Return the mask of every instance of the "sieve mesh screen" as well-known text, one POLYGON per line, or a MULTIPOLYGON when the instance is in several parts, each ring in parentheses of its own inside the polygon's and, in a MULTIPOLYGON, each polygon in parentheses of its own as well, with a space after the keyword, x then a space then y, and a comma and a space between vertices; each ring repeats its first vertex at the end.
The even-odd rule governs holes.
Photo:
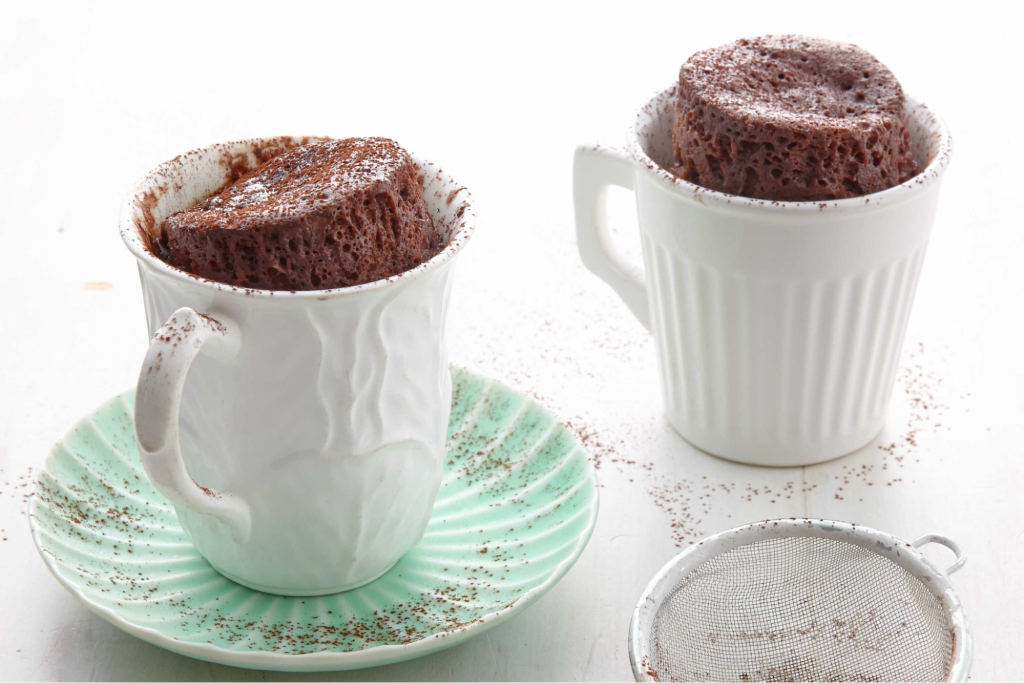
POLYGON ((663 603, 655 617, 651 641, 649 669, 660 681, 884 681, 891 680, 914 681, 945 680, 950 668, 954 644, 951 622, 941 602, 918 578, 885 557, 854 544, 834 539, 810 537, 770 538, 726 551, 688 572, 663 603))

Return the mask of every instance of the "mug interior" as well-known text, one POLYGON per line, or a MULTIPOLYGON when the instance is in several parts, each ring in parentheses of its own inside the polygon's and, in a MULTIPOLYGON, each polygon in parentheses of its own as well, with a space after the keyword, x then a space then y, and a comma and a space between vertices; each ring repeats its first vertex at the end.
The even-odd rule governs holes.
POLYGON ((430 260, 398 275, 364 284, 328 290, 278 291, 242 288, 198 277, 169 264, 157 256, 152 246, 165 219, 173 213, 191 207, 270 159, 301 145, 328 139, 323 137, 303 137, 281 136, 222 143, 185 153, 155 168, 132 189, 120 214, 120 232, 130 251, 149 266, 178 278, 250 296, 259 294, 300 297, 349 294, 385 286, 393 282, 414 277, 451 259, 467 241, 475 226, 470 193, 434 164, 410 154, 419 172, 425 200, 436 230, 446 246, 430 260))
MULTIPOLYGON (((699 191, 704 196, 731 198, 736 196, 704 188, 673 175, 667 170, 676 164, 672 138, 674 119, 674 105, 679 85, 675 84, 653 97, 638 113, 636 123, 631 136, 637 161, 689 191, 699 191)), ((942 121, 925 105, 907 96, 905 106, 915 159, 921 170, 902 185, 920 184, 924 181, 937 177, 946 164, 950 149, 949 135, 942 121)), ((829 201, 829 205, 845 202, 863 203, 862 198, 890 192, 901 185, 880 192, 841 200, 829 201)), ((818 206, 817 202, 771 202, 775 206, 818 206)))

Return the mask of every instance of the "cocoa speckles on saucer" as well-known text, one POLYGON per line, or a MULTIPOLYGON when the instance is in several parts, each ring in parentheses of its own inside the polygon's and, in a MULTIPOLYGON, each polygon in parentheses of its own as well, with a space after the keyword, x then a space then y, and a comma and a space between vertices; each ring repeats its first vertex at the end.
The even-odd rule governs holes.
POLYGON ((34 538, 52 572, 77 598, 106 613, 121 628, 147 627, 159 645, 191 655, 198 646, 210 661, 267 665, 249 655, 278 657, 275 666, 292 667, 291 656, 319 653, 339 669, 357 667, 371 650, 378 664, 405 659, 409 653, 399 648, 384 656, 378 646, 417 645, 416 653, 425 654, 456 643, 524 607, 552 587, 578 558, 596 523, 598 495, 594 473, 579 442, 555 417, 528 398, 495 381, 453 367, 451 419, 437 503, 421 542, 380 578, 355 590, 309 598, 275 596, 245 588, 218 574, 199 554, 181 527, 170 503, 157 493, 143 471, 135 445, 131 392, 102 405, 77 424, 48 457, 29 507, 34 538))

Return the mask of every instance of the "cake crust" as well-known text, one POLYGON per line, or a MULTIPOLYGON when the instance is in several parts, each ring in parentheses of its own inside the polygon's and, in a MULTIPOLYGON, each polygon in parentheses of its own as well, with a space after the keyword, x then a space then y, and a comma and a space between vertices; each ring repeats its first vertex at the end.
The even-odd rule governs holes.
POLYGON ((694 54, 681 68, 673 134, 676 165, 671 171, 684 179, 710 189, 748 197, 784 201, 818 201, 859 196, 887 189, 911 178, 917 171, 905 115, 903 89, 893 74, 868 52, 854 45, 805 36, 785 35, 747 39, 694 54))
POLYGON ((423 197, 419 174, 409 155, 394 141, 384 138, 351 138, 306 144, 274 157, 205 200, 167 218, 160 231, 168 262, 197 276, 244 288, 297 291, 327 289, 357 285, 400 274, 435 256, 442 247, 423 197))

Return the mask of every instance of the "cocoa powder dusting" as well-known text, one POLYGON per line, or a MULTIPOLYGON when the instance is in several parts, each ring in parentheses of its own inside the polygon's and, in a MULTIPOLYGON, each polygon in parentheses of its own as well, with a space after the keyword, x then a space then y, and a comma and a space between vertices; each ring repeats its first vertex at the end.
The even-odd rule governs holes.
POLYGON ((670 170, 684 179, 707 188, 741 196, 776 201, 816 201, 859 196, 887 189, 910 179, 917 171, 902 88, 893 74, 869 53, 854 45, 798 35, 782 35, 746 39, 693 54, 681 68, 672 136, 677 165, 670 170))
MULTIPOLYGON (((115 560, 98 560, 85 564, 72 557, 53 557, 83 575, 87 587, 102 594, 115 605, 146 611, 145 603, 155 599, 177 611, 182 632, 190 634, 191 643, 205 633, 207 643, 295 655, 329 651, 356 651, 379 645, 405 645, 432 636, 449 637, 481 622, 485 616, 511 609, 526 592, 520 585, 497 590, 514 563, 530 564, 516 528, 489 530, 476 541, 473 559, 455 556, 435 568, 439 575, 425 585, 415 566, 409 568, 408 595, 390 594, 381 598, 380 608, 367 616, 347 615, 331 607, 331 598, 309 599, 262 596, 281 605, 261 612, 257 620, 226 604, 222 612, 217 602, 179 589, 165 563, 118 561, 145 546, 144 558, 164 556, 163 546, 187 543, 169 505, 149 504, 157 494, 139 467, 130 467, 130 474, 118 474, 119 468, 93 462, 91 471, 76 478, 64 475, 59 482, 44 472, 37 485, 38 495, 48 514, 61 522, 49 525, 50 531, 115 560)), ((449 450, 449 466, 459 473, 453 485, 474 489, 481 484, 504 505, 518 505, 514 500, 503 500, 503 493, 519 490, 545 475, 545 468, 517 473, 514 485, 505 481, 511 463, 500 455, 483 453, 495 444, 492 437, 473 438, 467 434, 458 447, 449 450)), ((121 415, 122 429, 103 434, 115 451, 128 452, 135 440, 129 415, 121 415)), ((66 439, 70 443, 90 436, 79 427, 66 439)), ((492 408, 502 410, 501 397, 494 397, 492 408)), ((28 486, 21 481, 32 477, 19 477, 16 487, 28 486)), ((399 580, 405 570, 397 568, 399 580)))
POLYGON ((331 289, 352 286, 392 277, 424 263, 441 251, 445 242, 433 224, 411 156, 394 141, 383 138, 351 138, 340 140, 318 140, 277 153, 255 151, 258 165, 253 169, 248 154, 226 154, 221 161, 230 184, 195 205, 167 216, 153 247, 168 263, 191 274, 228 285, 253 289, 288 291, 331 289))
MULTIPOLYGON (((23 503, 27 502, 33 495, 32 489, 35 479, 33 467, 28 467, 25 473, 16 476, 6 471, 6 468, 0 467, 0 498, 6 498, 12 500, 18 500, 23 503)), ((23 509, 21 514, 24 514, 23 509)))
MULTIPOLYGON (((793 479, 774 486, 756 478, 757 469, 750 469, 750 479, 716 480, 706 476, 687 478, 656 464, 645 456, 645 447, 651 446, 651 438, 641 436, 643 430, 620 425, 614 431, 600 429, 594 425, 600 421, 579 414, 566 423, 579 437, 596 469, 606 473, 610 468, 630 483, 639 485, 649 499, 665 518, 670 539, 676 548, 685 548, 709 533, 721 530, 708 527, 706 520, 713 519, 715 510, 729 509, 724 518, 741 523, 759 516, 745 511, 745 506, 762 511, 764 503, 782 506, 811 497, 821 500, 868 502, 863 496, 871 489, 898 485, 907 481, 901 472, 909 465, 920 463, 919 442, 929 434, 951 429, 949 407, 943 400, 940 351, 934 349, 928 357, 925 342, 916 342, 904 353, 897 375, 893 401, 904 401, 909 410, 905 423, 894 423, 892 427, 900 426, 896 436, 877 442, 858 452, 861 458, 873 448, 880 456, 867 463, 852 464, 844 459, 804 468, 791 468, 796 474, 793 479)), ((604 339, 599 345, 605 348, 618 348, 604 339)), ((653 421, 648 428, 654 432, 659 426, 653 421)))
POLYGON ((919 440, 923 434, 951 429, 946 418, 949 406, 940 400, 943 381, 925 355, 926 347, 924 342, 917 342, 905 353, 897 377, 897 387, 902 389, 904 397, 910 409, 910 414, 900 434, 894 439, 877 447, 887 454, 884 470, 891 464, 902 467, 909 457, 918 462, 917 455, 919 440))

